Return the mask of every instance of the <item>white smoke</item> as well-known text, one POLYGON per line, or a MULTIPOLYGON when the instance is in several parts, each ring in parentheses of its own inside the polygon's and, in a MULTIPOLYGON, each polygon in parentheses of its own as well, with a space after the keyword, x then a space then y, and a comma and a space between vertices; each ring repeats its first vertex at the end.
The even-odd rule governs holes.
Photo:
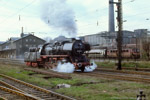
POLYGON ((52 38, 50 37, 46 37, 42 38, 47 42, 45 43, 52 43, 52 38))
POLYGON ((63 63, 63 64, 60 62, 59 62, 56 69, 53 69, 54 71, 66 73, 73 73, 75 69, 75 66, 69 62, 67 63, 63 63))
POLYGON ((94 61, 92 63, 94 64, 90 66, 86 66, 84 72, 90 72, 94 71, 97 67, 97 66, 94 61))
POLYGON ((67 5, 66 0, 42 0, 42 16, 41 16, 45 23, 46 23, 53 28, 57 28, 55 29, 60 30, 63 32, 66 32, 69 36, 74 37, 76 36, 76 33, 77 29, 73 10, 67 5))

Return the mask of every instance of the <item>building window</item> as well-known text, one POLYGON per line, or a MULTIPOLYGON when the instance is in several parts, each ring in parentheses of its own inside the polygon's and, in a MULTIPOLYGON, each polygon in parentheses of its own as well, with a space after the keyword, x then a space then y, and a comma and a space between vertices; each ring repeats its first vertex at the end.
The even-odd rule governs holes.
POLYGON ((32 41, 32 39, 29 40, 32 41))
POLYGON ((26 46, 27 47, 28 47, 27 43, 26 46))
POLYGON ((35 42, 35 38, 33 41, 35 42))
POLYGON ((26 39, 26 42, 28 42, 28 39, 26 39))

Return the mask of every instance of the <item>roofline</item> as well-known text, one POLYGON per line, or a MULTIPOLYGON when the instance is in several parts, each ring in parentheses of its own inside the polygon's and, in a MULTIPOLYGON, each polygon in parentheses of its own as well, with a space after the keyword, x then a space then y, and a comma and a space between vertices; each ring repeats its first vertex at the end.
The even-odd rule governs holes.
POLYGON ((0 44, 1 45, 2 45, 8 42, 9 41, 5 41, 5 42, 0 44))
POLYGON ((0 52, 8 51, 17 50, 15 49, 8 49, 4 50, 0 50, 0 52))
POLYGON ((14 41, 15 42, 27 37, 31 35, 41 40, 46 42, 46 41, 34 35, 30 34, 28 35, 23 37, 19 39, 14 41))
MULTIPOLYGON (((111 33, 107 31, 103 31, 101 32, 100 32, 92 34, 81 36, 78 37, 82 37, 95 35, 100 35, 104 33, 111 33)), ((129 32, 134 33, 134 31, 127 30, 123 30, 123 32, 129 32)), ((117 33, 119 31, 116 31, 112 33, 117 33)))

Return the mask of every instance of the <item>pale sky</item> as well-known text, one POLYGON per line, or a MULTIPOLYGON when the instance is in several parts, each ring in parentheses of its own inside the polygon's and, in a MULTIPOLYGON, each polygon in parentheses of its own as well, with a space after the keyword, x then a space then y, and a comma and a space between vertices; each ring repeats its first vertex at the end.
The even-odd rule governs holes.
MULTIPOLYGON (((21 27, 24 27, 24 32, 28 33, 29 32, 35 32, 34 34, 39 37, 43 38, 44 37, 51 37, 53 38, 61 34, 64 35, 56 29, 47 25, 41 18, 41 1, 44 1, 42 0, 0 0, 0 41, 5 41, 9 38, 12 37, 19 37, 21 32, 21 27), (19 21, 19 17, 20 15, 20 19, 19 21)), ((75 18, 77 26, 77 36, 81 36, 85 35, 94 34, 103 31, 108 31, 108 1, 110 0, 66 0, 68 5, 73 11, 75 15, 75 18), (98 21, 98 26, 97 24, 98 21)), ((123 0, 123 20, 127 20, 124 22, 123 29, 125 30, 129 30, 133 31, 135 29, 146 29, 150 30, 150 0, 123 0)), ((115 8, 116 10, 116 6, 114 6, 115 8)), ((116 13, 115 11, 115 15, 116 17, 116 13)), ((115 23, 116 27, 117 23, 115 23)))

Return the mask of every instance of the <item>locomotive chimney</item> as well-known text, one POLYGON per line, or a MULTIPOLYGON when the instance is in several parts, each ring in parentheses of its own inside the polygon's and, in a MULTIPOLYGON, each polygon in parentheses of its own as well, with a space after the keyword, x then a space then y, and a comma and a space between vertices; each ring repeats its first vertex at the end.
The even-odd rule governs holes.
POLYGON ((115 32, 114 18, 114 3, 113 5, 114 0, 109 0, 109 31, 110 33, 115 32))

